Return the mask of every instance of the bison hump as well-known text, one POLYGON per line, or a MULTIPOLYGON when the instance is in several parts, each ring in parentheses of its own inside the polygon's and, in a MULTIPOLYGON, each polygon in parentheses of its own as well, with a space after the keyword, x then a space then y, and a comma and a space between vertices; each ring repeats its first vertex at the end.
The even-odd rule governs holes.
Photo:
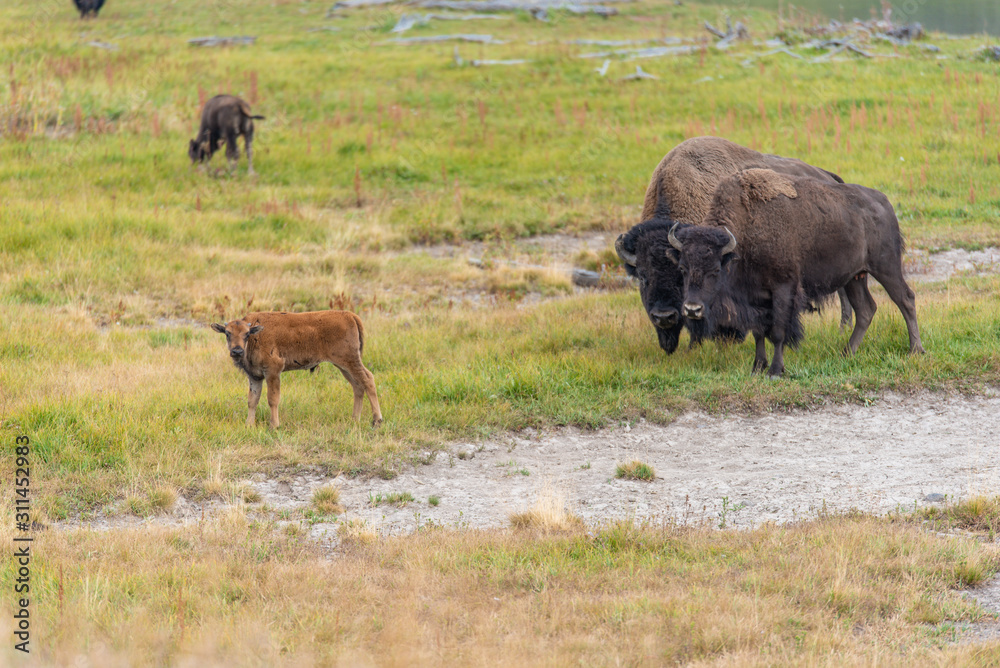
POLYGON ((780 195, 790 198, 797 198, 797 192, 791 180, 773 170, 760 168, 752 168, 737 172, 736 176, 742 189, 743 204, 749 208, 750 202, 766 202, 780 195))

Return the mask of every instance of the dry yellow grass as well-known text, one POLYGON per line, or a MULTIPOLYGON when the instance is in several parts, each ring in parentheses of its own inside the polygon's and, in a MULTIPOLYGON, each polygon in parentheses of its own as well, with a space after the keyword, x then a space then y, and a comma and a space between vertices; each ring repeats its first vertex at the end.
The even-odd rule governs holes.
MULTIPOLYGON (((406 538, 378 538, 361 524, 342 524, 341 547, 328 554, 306 537, 307 531, 286 530, 237 508, 202 524, 176 528, 148 527, 110 532, 53 530, 38 534, 32 563, 34 655, 26 665, 74 665, 80 655, 99 666, 573 665, 805 665, 830 666, 997 665, 1000 645, 958 646, 950 643, 952 622, 982 618, 975 606, 952 591, 973 571, 980 580, 998 567, 996 549, 969 539, 939 539, 909 524, 860 517, 831 519, 787 528, 770 527, 743 533, 620 524, 555 532, 427 530, 406 538)), ((569 526, 555 493, 539 504, 547 525, 569 526)), ((0 634, 10 636, 9 602, 0 602, 0 634)), ((12 545, 10 532, 1 534, 0 547, 7 553, 12 545)), ((8 588, 12 572, 5 561, 0 584, 8 588)), ((0 662, 15 663, 9 646, 2 647, 0 662)))
POLYGON ((541 491, 534 507, 524 512, 511 515, 510 520, 511 526, 517 529, 531 529, 545 533, 574 530, 578 530, 584 527, 583 521, 567 509, 566 499, 564 494, 546 486, 541 491))

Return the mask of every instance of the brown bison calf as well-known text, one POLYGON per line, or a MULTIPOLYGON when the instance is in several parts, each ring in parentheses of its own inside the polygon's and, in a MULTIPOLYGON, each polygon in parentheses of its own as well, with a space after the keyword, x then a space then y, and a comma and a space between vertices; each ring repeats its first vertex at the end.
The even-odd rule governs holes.
POLYGON ((224 139, 226 143, 226 154, 232 170, 239 157, 237 137, 243 134, 250 175, 254 173, 252 162, 252 143, 254 131, 253 120, 263 120, 264 116, 252 115, 249 104, 240 98, 229 95, 218 95, 207 101, 202 111, 200 130, 195 139, 190 140, 188 154, 193 163, 209 161, 224 139))
POLYGON ((358 420, 361 414, 363 398, 366 393, 373 412, 373 427, 383 422, 373 376, 363 364, 364 329, 361 319, 355 314, 345 311, 320 311, 304 313, 264 312, 249 313, 242 319, 223 324, 212 324, 212 329, 226 335, 229 352, 234 364, 247 375, 249 382, 247 427, 255 424, 255 411, 260 398, 263 380, 267 380, 268 402, 271 413, 270 423, 273 428, 279 427, 278 409, 280 398, 280 374, 284 371, 308 369, 312 372, 323 361, 331 362, 338 368, 353 388, 354 396, 353 419, 358 420))

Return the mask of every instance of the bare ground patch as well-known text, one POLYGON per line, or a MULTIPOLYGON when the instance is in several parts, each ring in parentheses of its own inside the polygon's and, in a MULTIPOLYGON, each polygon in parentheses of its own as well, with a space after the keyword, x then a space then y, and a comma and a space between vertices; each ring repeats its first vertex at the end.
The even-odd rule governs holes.
MULTIPOLYGON (((625 518, 746 528, 768 522, 785 523, 813 517, 820 513, 856 510, 877 514, 997 492, 1000 480, 1000 393, 972 397, 923 393, 912 397, 887 393, 871 406, 829 405, 813 410, 757 415, 711 415, 701 411, 687 412, 667 426, 639 422, 596 431, 563 428, 542 432, 531 430, 483 442, 458 442, 438 455, 427 454, 430 464, 408 466, 393 479, 334 477, 304 470, 270 479, 260 473, 241 483, 259 494, 260 507, 292 518, 309 507, 315 489, 329 483, 338 487, 344 514, 312 525, 315 538, 334 538, 337 523, 356 520, 385 535, 406 534, 428 524, 473 528, 505 526, 511 514, 530 509, 545 490, 554 490, 564 497, 570 510, 589 523, 625 518), (637 459, 653 467, 657 477, 649 482, 615 478, 615 465, 637 459), (407 492, 415 499, 398 505, 380 501, 407 492)), ((202 504, 180 497, 172 510, 149 518, 97 515, 60 524, 107 528, 151 522, 162 524, 195 522, 229 504, 218 500, 202 504)))

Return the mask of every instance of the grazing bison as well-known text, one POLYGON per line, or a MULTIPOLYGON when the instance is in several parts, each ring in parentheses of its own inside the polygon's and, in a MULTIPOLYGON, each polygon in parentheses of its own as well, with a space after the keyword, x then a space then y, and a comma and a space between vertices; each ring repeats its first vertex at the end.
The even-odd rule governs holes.
POLYGON ((252 115, 249 104, 240 98, 229 95, 218 95, 207 101, 202 111, 200 129, 195 139, 190 140, 188 153, 192 163, 207 162, 225 139, 226 144, 226 155, 230 164, 230 170, 234 167, 239 157, 237 137, 243 134, 250 175, 254 173, 252 162, 252 143, 254 131, 253 120, 263 120, 264 116, 252 115))
MULTIPOLYGON (((835 174, 812 166, 799 160, 761 153, 718 137, 699 137, 684 141, 669 152, 655 169, 646 192, 641 223, 617 238, 615 246, 628 274, 638 281, 642 303, 656 330, 661 348, 669 355, 675 350, 681 329, 687 325, 692 337, 692 344, 698 343, 708 333, 700 323, 685 322, 681 316, 681 277, 675 265, 665 257, 669 227, 674 222, 700 224, 708 213, 716 187, 720 180, 742 169, 757 167, 769 168, 784 174, 796 176, 811 176, 818 179, 842 183, 842 179, 835 174)), ((845 295, 841 293, 842 327, 850 323, 851 311, 845 295)), ((719 332, 723 337, 742 339, 743 333, 732 330, 719 332)))
POLYGON ((844 287, 857 318, 846 353, 855 353, 877 308, 866 284, 868 272, 881 283, 904 317, 909 333, 910 353, 923 353, 916 317, 915 296, 903 278, 902 259, 904 244, 892 206, 882 193, 859 185, 834 183, 806 177, 785 176, 768 169, 746 169, 722 180, 717 187, 709 214, 700 226, 677 223, 668 234, 669 254, 683 276, 684 295, 683 317, 693 321, 705 321, 710 329, 718 323, 749 330, 754 334, 756 349, 753 372, 767 368, 765 336, 775 345, 769 375, 776 378, 784 373, 783 349, 786 344, 794 346, 804 336, 799 314, 811 303, 844 287))
POLYGON ((106 0, 73 0, 76 7, 80 14, 81 19, 85 19, 89 14, 96 18, 105 1, 106 0))
POLYGON ((255 424, 255 410, 260 398, 263 380, 267 380, 268 402, 271 412, 270 423, 273 428, 279 427, 278 408, 280 397, 280 374, 284 371, 308 369, 312 372, 322 362, 330 362, 338 368, 353 388, 354 398, 353 419, 358 420, 361 414, 363 398, 366 393, 373 412, 373 426, 380 424, 382 420, 373 374, 363 365, 364 328, 358 315, 345 311, 321 311, 301 313, 271 312, 256 312, 225 324, 212 324, 212 329, 226 335, 229 352, 234 364, 248 376, 249 383, 247 427, 255 424))

